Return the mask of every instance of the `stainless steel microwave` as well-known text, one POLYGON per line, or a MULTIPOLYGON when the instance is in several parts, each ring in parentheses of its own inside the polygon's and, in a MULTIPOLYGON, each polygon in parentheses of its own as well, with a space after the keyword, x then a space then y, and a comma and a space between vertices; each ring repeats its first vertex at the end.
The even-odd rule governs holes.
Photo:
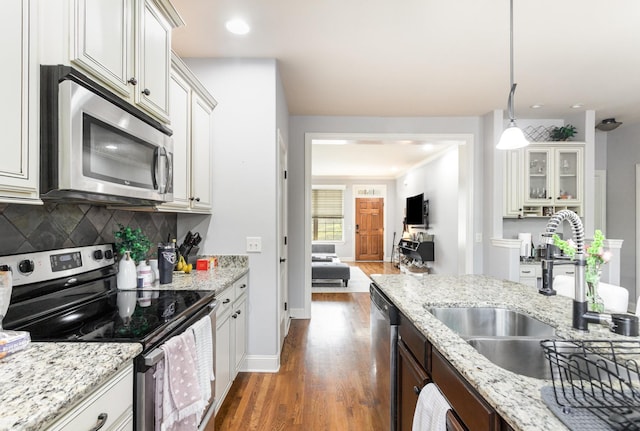
POLYGON ((41 162, 40 197, 45 200, 92 202, 96 203, 132 205, 152 205, 173 200, 173 142, 168 128, 71 67, 58 65, 54 66, 41 66, 41 101, 40 138, 41 162))

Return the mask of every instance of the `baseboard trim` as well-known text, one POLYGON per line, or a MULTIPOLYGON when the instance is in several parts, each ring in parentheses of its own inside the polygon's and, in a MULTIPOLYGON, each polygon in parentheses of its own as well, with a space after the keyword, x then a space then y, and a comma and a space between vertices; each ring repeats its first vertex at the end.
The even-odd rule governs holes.
POLYGON ((247 355, 244 360, 243 365, 241 368, 241 371, 246 372, 260 372, 271 373, 278 372, 280 367, 280 357, 277 355, 247 355))
POLYGON ((291 308, 290 311, 290 318, 293 319, 310 319, 310 316, 307 316, 304 308, 291 308))

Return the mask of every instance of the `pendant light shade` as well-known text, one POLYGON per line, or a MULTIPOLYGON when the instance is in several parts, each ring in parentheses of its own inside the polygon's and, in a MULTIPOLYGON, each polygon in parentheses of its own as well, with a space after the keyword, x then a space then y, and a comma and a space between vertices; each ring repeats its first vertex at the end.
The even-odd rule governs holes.
POLYGON ((498 149, 504 150, 521 148, 530 145, 521 129, 516 125, 514 110, 513 106, 515 90, 517 85, 514 81, 513 43, 513 0, 510 0, 510 80, 511 84, 508 101, 509 125, 503 132, 499 141, 496 147, 498 149))
POLYGON ((524 147, 530 144, 526 139, 523 132, 515 123, 515 121, 511 120, 509 126, 504 130, 498 143, 496 148, 502 150, 516 149, 524 147))

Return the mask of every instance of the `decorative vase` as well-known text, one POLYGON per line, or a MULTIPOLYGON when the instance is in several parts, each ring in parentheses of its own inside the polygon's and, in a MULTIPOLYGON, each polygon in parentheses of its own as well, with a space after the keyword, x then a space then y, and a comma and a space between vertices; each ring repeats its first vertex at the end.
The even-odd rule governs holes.
POLYGON ((595 277, 593 281, 587 281, 587 294, 588 310, 599 313, 604 313, 604 303, 603 299, 599 296, 598 292, 599 280, 599 276, 595 277))
POLYGON ((117 284, 117 288, 121 290, 126 289, 136 289, 137 285, 137 274, 135 262, 133 260, 130 255, 130 251, 125 251, 125 255, 120 259, 118 266, 118 271, 116 280, 117 284))

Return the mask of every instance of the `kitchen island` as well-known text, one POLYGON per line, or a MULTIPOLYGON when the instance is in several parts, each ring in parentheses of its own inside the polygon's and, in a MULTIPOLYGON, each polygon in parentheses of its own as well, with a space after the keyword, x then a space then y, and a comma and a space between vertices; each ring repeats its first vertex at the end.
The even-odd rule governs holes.
POLYGON ((572 329, 572 299, 559 296, 543 296, 535 289, 522 284, 478 275, 449 276, 433 275, 417 278, 410 275, 372 275, 372 279, 398 308, 459 373, 513 429, 525 431, 546 431, 567 429, 545 405, 540 396, 541 387, 552 384, 547 380, 541 380, 516 374, 501 368, 491 362, 425 309, 430 307, 502 307, 527 314, 555 327, 557 338, 572 339, 630 339, 610 332, 607 328, 590 324, 589 333, 572 329))

